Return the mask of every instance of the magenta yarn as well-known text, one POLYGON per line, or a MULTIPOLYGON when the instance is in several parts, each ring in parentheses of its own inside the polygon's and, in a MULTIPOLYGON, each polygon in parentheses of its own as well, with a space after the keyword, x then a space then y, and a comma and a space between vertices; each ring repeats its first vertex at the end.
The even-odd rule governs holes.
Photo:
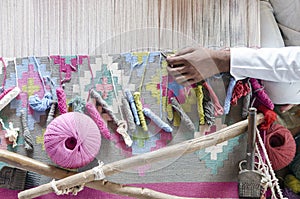
POLYGON ((84 166, 94 160, 99 151, 101 144, 101 136, 98 128, 94 121, 88 116, 82 113, 74 112, 69 112, 55 118, 47 127, 46 131, 44 135, 44 141, 45 149, 48 155, 53 162, 62 167, 67 168, 79 168, 84 166))
POLYGON ((66 95, 63 88, 62 87, 58 87, 56 90, 56 93, 58 101, 57 104, 58 102, 58 108, 61 114, 63 114, 67 113, 67 106, 66 99, 66 95))

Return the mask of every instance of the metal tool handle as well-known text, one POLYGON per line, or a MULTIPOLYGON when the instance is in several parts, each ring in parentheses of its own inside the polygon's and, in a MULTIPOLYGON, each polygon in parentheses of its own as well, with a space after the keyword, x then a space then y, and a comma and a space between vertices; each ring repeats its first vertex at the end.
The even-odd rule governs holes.
POLYGON ((250 170, 254 170, 254 165, 255 147, 256 129, 256 123, 257 109, 253 107, 251 107, 250 109, 249 107, 248 125, 248 134, 247 151, 247 169, 250 170))

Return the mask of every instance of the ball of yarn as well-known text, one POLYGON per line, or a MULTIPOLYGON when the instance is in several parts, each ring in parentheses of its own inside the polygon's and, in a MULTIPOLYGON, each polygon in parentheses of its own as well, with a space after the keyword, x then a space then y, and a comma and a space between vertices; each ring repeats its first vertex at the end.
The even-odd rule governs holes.
POLYGON ((59 116, 52 121, 47 127, 46 131, 44 135, 44 139, 45 149, 50 159, 58 165, 65 168, 77 168, 82 167, 94 160, 99 151, 101 143, 101 136, 98 128, 94 121, 91 118, 84 114, 76 112, 70 112, 59 116))
POLYGON ((266 138, 266 149, 273 168, 275 171, 279 170, 289 165, 295 156, 296 150, 296 144, 294 139, 290 131, 286 128, 279 124, 273 124, 269 130, 267 131, 266 138))

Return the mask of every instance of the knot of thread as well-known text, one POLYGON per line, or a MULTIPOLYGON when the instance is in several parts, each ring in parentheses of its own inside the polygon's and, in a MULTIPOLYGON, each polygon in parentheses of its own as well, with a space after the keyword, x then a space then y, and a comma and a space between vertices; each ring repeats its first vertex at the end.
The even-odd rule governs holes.
POLYGON ((140 123, 144 131, 148 131, 148 129, 144 114, 143 113, 143 107, 142 103, 140 99, 140 92, 136 92, 133 94, 135 105, 136 105, 138 117, 140 121, 140 123))
POLYGON ((171 133, 173 130, 170 126, 154 113, 149 109, 147 108, 143 108, 143 112, 145 116, 151 119, 158 127, 166 132, 167 132, 171 133))
POLYGON ((67 113, 66 95, 63 88, 62 87, 58 87, 56 90, 56 92, 58 103, 58 108, 61 114, 67 113))
POLYGON ((257 79, 251 78, 249 80, 251 84, 252 88, 253 95, 254 94, 255 94, 258 100, 268 108, 272 110, 274 109, 274 105, 270 98, 269 97, 266 93, 263 86, 261 86, 257 79))
POLYGON ((236 80, 232 77, 231 76, 230 81, 228 85, 226 96, 224 104, 224 113, 227 114, 229 113, 230 109, 231 100, 234 87, 236 83, 236 80))
POLYGON ((51 186, 54 191, 56 194, 57 195, 62 195, 72 193, 73 195, 77 195, 78 193, 79 192, 83 190, 84 186, 84 184, 77 186, 69 188, 63 189, 65 190, 60 190, 57 188, 55 179, 54 178, 51 182, 51 186))
POLYGON ((124 140, 126 145, 130 147, 131 146, 133 142, 130 136, 128 135, 127 130, 127 125, 126 121, 122 120, 120 120, 117 125, 118 125, 118 127, 116 131, 121 135, 122 135, 122 136, 124 140))
POLYGON ((105 175, 103 169, 104 163, 101 161, 98 162, 99 165, 93 168, 92 170, 95 176, 95 180, 101 180, 105 178, 105 175))
POLYGON ((133 97, 130 91, 128 90, 126 90, 125 93, 126 97, 128 101, 133 115, 136 125, 140 125, 140 120, 138 114, 136 105, 133 97))
POLYGON ((107 139, 111 139, 111 135, 109 130, 105 122, 96 108, 91 102, 87 102, 89 103, 86 103, 86 107, 85 107, 87 112, 94 121, 98 127, 100 131, 101 134, 107 139))
POLYGON ((5 137, 5 138, 9 138, 7 139, 14 144, 12 146, 13 148, 17 146, 17 140, 18 136, 19 128, 15 128, 13 127, 13 123, 11 122, 9 122, 9 126, 8 128, 6 127, 5 126, 3 121, 0 117, 0 123, 2 124, 2 128, 6 130, 5 137))
POLYGON ((50 108, 51 105, 53 101, 52 94, 50 92, 46 92, 42 99, 39 98, 38 95, 30 96, 29 99, 29 104, 32 109, 36 111, 41 112, 45 111, 50 108))
POLYGON ((27 120, 25 110, 21 110, 21 119, 23 131, 24 140, 25 142, 25 146, 24 148, 29 151, 32 151, 33 149, 33 138, 28 128, 27 124, 27 120))

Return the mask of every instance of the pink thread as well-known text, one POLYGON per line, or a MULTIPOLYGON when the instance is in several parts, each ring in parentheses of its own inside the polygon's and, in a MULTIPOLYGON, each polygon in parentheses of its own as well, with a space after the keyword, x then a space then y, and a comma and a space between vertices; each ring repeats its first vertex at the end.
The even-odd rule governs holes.
POLYGON ((45 150, 53 162, 62 167, 67 168, 79 168, 84 166, 94 160, 100 149, 101 143, 101 136, 98 127, 92 119, 86 115, 78 112, 71 112, 59 116, 52 121, 47 127, 44 137, 45 150))
POLYGON ((276 171, 281 169, 289 165, 294 158, 296 151, 296 144, 294 139, 293 136, 289 130, 279 124, 274 123, 268 131, 267 130, 266 137, 266 149, 270 160, 274 170, 276 171))
POLYGON ((111 139, 111 135, 109 130, 105 122, 96 108, 91 102, 87 102, 85 107, 87 112, 97 125, 100 131, 100 132, 105 138, 110 140, 111 139))
POLYGON ((252 88, 253 94, 256 94, 258 100, 268 108, 272 110, 274 109, 274 105, 273 103, 269 97, 265 92, 264 87, 261 86, 257 79, 251 78, 249 80, 251 84, 252 88))
POLYGON ((213 90, 208 84, 207 82, 204 82, 202 85, 208 90, 211 98, 212 98, 214 105, 214 110, 215 110, 214 112, 215 116, 223 115, 224 111, 223 107, 220 104, 218 98, 213 90))
POLYGON ((67 113, 67 106, 66 99, 66 95, 62 87, 58 87, 56 90, 56 93, 58 101, 58 108, 61 114, 63 114, 67 113))

